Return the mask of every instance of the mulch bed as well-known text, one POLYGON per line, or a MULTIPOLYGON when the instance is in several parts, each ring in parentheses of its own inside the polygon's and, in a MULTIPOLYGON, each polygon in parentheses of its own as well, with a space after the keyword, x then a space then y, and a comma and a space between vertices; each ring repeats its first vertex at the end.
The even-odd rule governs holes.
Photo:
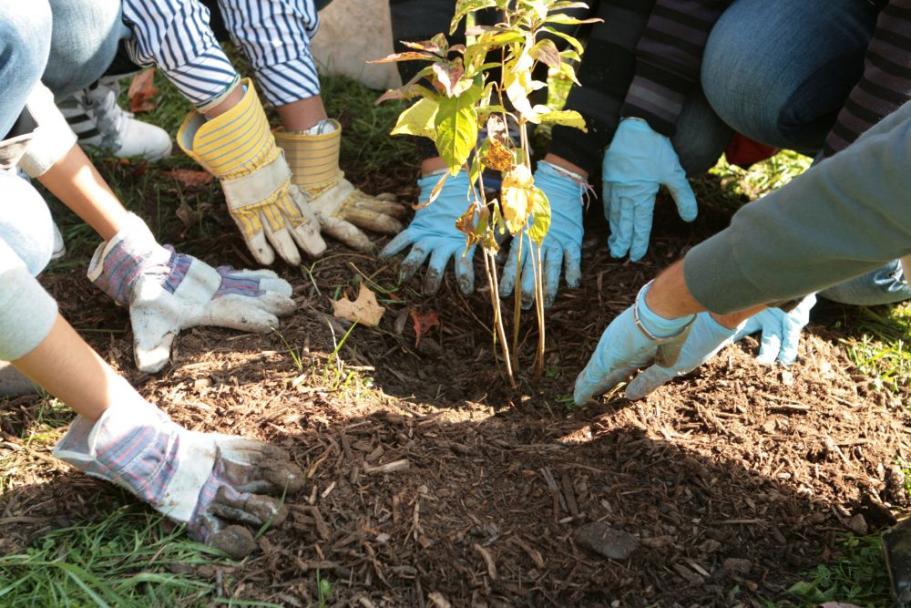
MULTIPOLYGON (((521 359, 525 363, 518 390, 510 388, 495 367, 489 331, 490 307, 485 290, 463 299, 450 277, 437 297, 420 294, 420 277, 394 291, 379 329, 356 328, 334 358, 331 354, 347 328, 331 317, 329 299, 365 277, 375 285, 394 287, 397 267, 334 246, 308 276, 285 268, 282 273, 294 283, 302 312, 283 322, 280 335, 252 336, 214 329, 196 329, 181 335, 172 367, 154 378, 134 372, 128 333, 87 333, 94 346, 176 419, 192 428, 245 434, 286 446, 311 479, 307 490, 292 499, 289 523, 262 536, 260 553, 237 566, 199 569, 195 575, 220 581, 226 595, 304 607, 316 598, 315 570, 331 580, 339 606, 712 606, 759 605, 759 597, 777 597, 810 566, 837 557, 837 541, 847 533, 877 530, 889 523, 889 513, 907 505, 896 458, 909 459, 909 414, 898 396, 880 391, 851 365, 830 334, 811 327, 802 343, 800 363, 786 371, 754 363, 755 339, 729 349, 686 381, 674 382, 635 404, 614 398, 582 409, 566 408, 572 384, 608 321, 630 303, 638 287, 700 236, 679 237, 680 226, 664 217, 645 264, 623 264, 607 257, 602 228, 586 240, 583 288, 562 293, 548 317, 548 348, 543 379, 529 377, 536 335, 532 313, 523 321, 521 359), (593 522, 633 536, 629 558, 609 559, 583 547, 576 531, 593 522), (417 341, 409 313, 436 311, 442 324, 417 341), (346 377, 350 369, 373 379, 372 387, 346 377)), ((7 550, 19 548, 44 527, 27 525, 50 515, 54 526, 94 516, 91 498, 105 486, 67 471, 42 456, 33 458, 31 471, 14 472, 17 488, 0 497, 0 534, 7 550)), ((76 328, 129 329, 128 318, 75 272, 49 274, 47 282, 76 328)), ((192 242, 190 248, 210 261, 244 263, 240 241, 229 235, 192 242)), ((33 415, 30 398, 17 400, 0 424, 6 440, 33 415)))

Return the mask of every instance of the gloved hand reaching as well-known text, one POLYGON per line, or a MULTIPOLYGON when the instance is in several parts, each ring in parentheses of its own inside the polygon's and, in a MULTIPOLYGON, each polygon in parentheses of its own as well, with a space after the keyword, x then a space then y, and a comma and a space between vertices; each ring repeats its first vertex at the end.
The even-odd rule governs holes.
POLYGON ((695 317, 689 316, 676 319, 666 319, 650 310, 646 302, 646 296, 650 287, 651 283, 644 286, 637 295, 636 302, 613 320, 604 332, 591 358, 576 380, 574 391, 574 400, 577 405, 582 405, 598 394, 605 392, 628 378, 635 370, 643 368, 653 362, 663 366, 672 366, 677 360, 695 317))
POLYGON ((309 198, 310 206, 316 213, 324 232, 358 251, 373 252, 374 246, 362 229, 385 234, 396 234, 403 229, 399 221, 405 214, 405 207, 393 201, 368 195, 355 188, 345 177, 339 166, 342 126, 335 120, 328 119, 322 121, 309 132, 291 132, 284 130, 275 131, 276 143, 283 149, 292 172, 292 183, 300 188, 309 198))
MULTIPOLYGON (((535 184, 547 195, 551 209, 551 225, 541 247, 541 256, 544 272, 544 308, 552 305, 559 287, 561 273, 563 269, 567 285, 571 288, 578 287, 581 277, 581 248, 583 236, 583 197, 586 185, 581 176, 572 177, 568 172, 557 168, 549 163, 541 161, 535 172, 535 184)), ((534 300, 534 268, 532 264, 532 241, 523 233, 521 273, 522 307, 529 308, 534 300)), ((500 295, 504 298, 513 292, 518 273, 517 260, 519 245, 518 239, 514 237, 500 283, 500 295)))
POLYGON ((694 221, 698 212, 697 202, 670 139, 652 130, 645 120, 638 118, 627 118, 622 120, 603 158, 603 200, 605 216, 609 222, 611 232, 608 243, 612 257, 619 258, 629 255, 632 261, 639 261, 647 252, 652 224, 655 199, 662 184, 668 188, 676 204, 679 216, 686 222, 694 221))
POLYGON ((811 293, 790 311, 786 312, 779 308, 768 308, 751 317, 734 336, 734 341, 739 341, 746 336, 762 331, 760 350, 756 360, 761 364, 770 365, 776 361, 787 367, 796 361, 801 332, 809 322, 810 313, 816 302, 816 295, 811 293))
POLYGON ((121 486, 175 522, 186 524, 188 532, 193 539, 220 549, 236 560, 246 557, 258 547, 248 527, 281 526, 289 512, 280 497, 297 493, 303 487, 305 475, 283 450, 263 443, 234 436, 189 431, 178 425, 152 404, 138 400, 109 407, 95 424, 80 416, 75 419, 67 433, 54 449, 54 455, 86 473, 121 486))
POLYGON ((660 386, 676 377, 686 375, 712 358, 721 350, 732 342, 737 329, 730 329, 721 325, 706 311, 697 315, 680 350, 679 357, 670 365, 655 364, 638 374, 625 390, 625 397, 632 400, 643 398, 660 386))
POLYGON ((143 221, 132 213, 124 228, 108 242, 99 245, 89 266, 88 278, 121 305, 129 307, 134 339, 134 353, 137 367, 144 372, 158 372, 167 363, 173 341, 180 331, 192 327, 208 325, 262 333, 278 326, 278 316, 290 314, 295 308, 290 284, 268 270, 238 270, 225 266, 216 269, 193 257, 175 252, 172 248, 159 245, 143 221))
MULTIPOLYGON (((455 227, 456 220, 469 208, 469 177, 464 170, 455 176, 449 177, 434 202, 419 209, 408 227, 389 242, 379 255, 386 257, 395 255, 411 244, 412 249, 402 262, 400 276, 403 281, 412 277, 430 256, 424 282, 425 294, 437 293, 450 258, 454 258, 455 274, 461 292, 467 295, 474 291, 474 271, 473 258, 475 247, 466 248, 466 236, 455 227)), ((432 174, 419 178, 420 196, 419 201, 426 202, 439 179, 440 175, 432 174)))
POLYGON ((238 85, 245 88, 242 100, 224 113, 208 121, 199 113, 191 112, 180 127, 177 140, 181 148, 220 180, 231 216, 239 228, 248 247, 257 262, 269 266, 274 260, 276 251, 287 262, 293 265, 301 264, 299 249, 312 256, 320 255, 327 247, 320 234, 319 222, 306 197, 291 181, 291 171, 269 128, 269 123, 251 81, 247 78, 238 85))

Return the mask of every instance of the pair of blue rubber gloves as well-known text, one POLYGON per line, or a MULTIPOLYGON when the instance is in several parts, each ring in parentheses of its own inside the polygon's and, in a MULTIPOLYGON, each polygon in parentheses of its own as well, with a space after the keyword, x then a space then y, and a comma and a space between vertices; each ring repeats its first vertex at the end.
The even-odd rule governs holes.
POLYGON ((810 311, 817 300, 814 294, 807 296, 788 313, 776 308, 765 309, 734 328, 723 327, 709 312, 669 320, 650 310, 646 302, 650 282, 639 293, 634 304, 614 319, 604 332, 591 358, 576 380, 573 397, 576 405, 582 405, 597 395, 607 391, 628 379, 638 370, 642 370, 627 385, 623 396, 629 399, 641 399, 669 380, 688 374, 709 360, 725 347, 757 331, 763 331, 763 336, 758 361, 764 363, 779 362, 788 366, 796 360, 800 329, 808 323, 810 311))
MULTIPOLYGON (((696 199, 669 138, 656 132, 641 118, 625 118, 620 124, 603 160, 603 202, 611 233, 607 243, 614 258, 629 256, 632 261, 640 260, 648 250, 655 199, 662 185, 668 187, 682 220, 693 221, 698 211, 696 199)), ((474 247, 465 248, 465 236, 455 228, 455 222, 467 208, 470 191, 468 175, 463 171, 449 178, 433 203, 418 210, 409 226, 387 244, 380 255, 392 257, 411 245, 411 250, 401 264, 400 280, 410 279, 429 260, 424 280, 424 291, 430 295, 438 290, 450 260, 454 259, 455 277, 462 292, 469 295, 474 289, 474 247)), ((535 183, 548 197, 551 207, 551 227, 542 244, 541 256, 544 273, 544 307, 549 307, 555 300, 562 273, 569 288, 578 287, 581 280, 581 250, 583 235, 583 197, 587 187, 583 179, 546 162, 540 162, 535 173, 535 183)), ((759 331, 763 333, 760 361, 770 363, 776 360, 787 365, 794 360, 801 330, 808 318, 810 303, 804 316, 800 307, 790 313, 770 308, 753 318, 739 337, 759 331)), ((523 307, 529 308, 534 300, 534 271, 528 237, 523 234, 522 261, 517 265, 518 238, 513 240, 500 283, 501 297, 509 296, 519 283, 523 307)), ((420 201, 427 201, 440 176, 428 175, 419 179, 420 201)))
MULTIPOLYGON (((636 118, 628 118, 621 121, 610 147, 605 151, 603 166, 603 202, 611 233, 608 243, 612 256, 619 259, 628 255, 632 261, 640 260, 647 253, 656 194, 662 185, 667 186, 677 204, 679 214, 686 221, 693 221, 697 214, 697 202, 669 139, 651 129, 646 121, 636 118)), ((464 250, 464 236, 455 227, 455 220, 464 213, 468 203, 469 187, 467 173, 463 171, 446 182, 434 203, 418 210, 410 225, 386 246, 381 255, 393 256, 412 244, 412 248, 402 264, 401 279, 409 279, 430 258, 423 287, 430 294, 439 289, 448 261, 455 256, 455 274, 460 287, 465 294, 473 292, 474 280, 472 263, 473 249, 464 250)), ((535 172, 535 183, 548 197, 552 210, 551 226, 542 246, 545 308, 553 304, 560 282, 561 268, 568 287, 577 287, 581 279, 580 261, 583 232, 583 196, 587 187, 584 179, 542 161, 535 172)), ((501 295, 509 296, 518 282, 521 286, 523 303, 528 308, 534 299, 534 275, 531 257, 523 254, 521 264, 516 263, 518 248, 517 238, 511 248, 501 282, 501 295)), ((430 175, 419 179, 420 201, 427 201, 439 177, 430 175)), ((522 252, 530 251, 526 236, 522 252)))

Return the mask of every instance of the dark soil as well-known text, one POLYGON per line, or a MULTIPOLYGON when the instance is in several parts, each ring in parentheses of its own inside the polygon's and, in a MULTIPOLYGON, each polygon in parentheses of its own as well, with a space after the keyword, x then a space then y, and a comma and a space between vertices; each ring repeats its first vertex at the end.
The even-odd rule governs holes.
MULTIPOLYGON (((67 316, 98 349, 129 376, 144 394, 188 427, 261 437, 287 448, 309 477, 308 488, 290 500, 290 520, 261 538, 261 552, 237 566, 195 572, 225 582, 227 596, 301 606, 316 598, 314 571, 331 579, 340 606, 711 606, 758 605, 758 597, 778 597, 808 567, 837 557, 837 539, 862 524, 871 531, 888 524, 888 512, 902 506, 903 482, 892 470, 897 457, 909 460, 907 440, 911 417, 895 395, 881 392, 851 365, 829 331, 811 326, 802 342, 800 362, 789 370, 759 366, 753 361, 754 339, 729 349, 687 380, 674 382, 635 404, 617 399, 575 410, 566 407, 572 384, 608 322, 629 304, 640 285, 724 219, 713 214, 687 229, 663 211, 647 262, 623 264, 607 256, 604 230, 595 217, 585 247, 583 288, 563 291, 547 317, 548 346, 543 379, 529 378, 536 335, 532 313, 524 321, 520 389, 510 389, 495 365, 488 328, 491 315, 485 289, 464 300, 450 277, 437 297, 420 295, 420 278, 396 288, 397 267, 334 246, 310 272, 280 269, 295 284, 301 313, 283 321, 280 335, 255 336, 215 329, 196 329, 181 335, 172 366, 154 378, 133 371, 128 318, 76 272, 50 273, 45 280, 67 316), (331 317, 330 299, 367 277, 369 286, 387 288, 385 317, 378 329, 356 327, 335 356, 331 355, 347 328, 331 317), (574 532, 594 521, 639 540, 629 559, 611 560, 576 544, 574 532), (409 313, 436 311, 442 324, 423 337, 418 347, 409 313), (373 379, 374 388, 346 376, 351 371, 373 379)), ((35 458, 32 481, 0 498, 0 534, 9 550, 29 541, 40 529, 96 515, 91 498, 106 486, 35 458)), ((225 228, 218 237, 189 239, 183 247, 211 262, 245 264, 242 245, 215 202, 214 220, 225 228)), ((6 440, 31 419, 33 398, 20 399, 0 423, 6 440)), ((398 194, 414 195, 407 184, 398 194)))

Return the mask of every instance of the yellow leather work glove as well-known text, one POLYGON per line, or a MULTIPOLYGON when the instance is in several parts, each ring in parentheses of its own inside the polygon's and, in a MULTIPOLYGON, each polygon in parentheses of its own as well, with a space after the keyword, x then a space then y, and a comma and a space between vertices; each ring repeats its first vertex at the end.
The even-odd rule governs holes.
POLYGON ((238 86, 244 87, 244 95, 241 101, 226 112, 210 120, 196 112, 191 112, 180 127, 177 140, 182 149, 220 180, 231 216, 237 224, 250 251, 259 263, 269 265, 275 260, 275 252, 290 264, 297 265, 301 260, 298 248, 311 256, 317 256, 325 250, 325 243, 320 235, 318 221, 305 196, 291 181, 291 171, 272 135, 266 115, 250 80, 245 78, 238 86))
POLYGON ((387 234, 396 234, 404 228, 398 219, 405 215, 405 206, 377 197, 370 196, 356 189, 345 177, 339 166, 339 157, 342 128, 336 120, 326 120, 324 125, 333 130, 315 134, 281 130, 274 131, 277 143, 284 151, 293 175, 292 182, 308 195, 312 209, 316 212, 324 232, 355 249, 367 252, 374 250, 374 245, 361 229, 387 234))

